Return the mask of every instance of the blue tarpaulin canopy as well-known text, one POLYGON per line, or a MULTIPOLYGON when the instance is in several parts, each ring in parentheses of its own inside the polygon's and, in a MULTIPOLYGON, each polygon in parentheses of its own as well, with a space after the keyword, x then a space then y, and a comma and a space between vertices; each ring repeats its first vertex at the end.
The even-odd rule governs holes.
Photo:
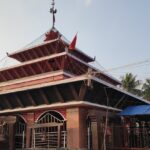
POLYGON ((124 116, 128 116, 143 115, 150 115, 150 105, 140 105, 138 106, 130 106, 124 109, 119 115, 124 116))

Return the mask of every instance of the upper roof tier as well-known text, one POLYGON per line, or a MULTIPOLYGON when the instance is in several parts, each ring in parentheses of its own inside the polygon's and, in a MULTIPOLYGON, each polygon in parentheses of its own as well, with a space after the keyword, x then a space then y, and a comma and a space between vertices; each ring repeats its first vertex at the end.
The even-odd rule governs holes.
POLYGON ((6 68, 0 70, 0 82, 6 82, 12 80, 16 80, 22 78, 34 76, 38 74, 41 74, 60 70, 64 70, 69 72, 76 76, 79 75, 86 74, 90 68, 95 73, 96 71, 96 76, 114 85, 116 85, 120 84, 120 81, 119 81, 111 76, 110 76, 104 72, 96 68, 89 64, 89 62, 91 62, 95 60, 78 49, 76 48, 71 50, 69 49, 70 43, 59 31, 54 28, 51 29, 51 30, 42 36, 37 40, 28 45, 23 49, 15 52, 11 54, 8 54, 8 56, 22 62, 22 63, 16 66, 14 66, 6 68))
POLYGON ((111 76, 101 71, 89 64, 83 61, 77 57, 71 54, 66 52, 64 52, 57 54, 53 54, 53 55, 35 59, 27 62, 23 62, 20 64, 13 66, 1 69, 0 70, 0 82, 9 82, 11 79, 12 81, 29 77, 30 79, 32 76, 41 75, 39 74, 44 75, 44 74, 49 72, 50 73, 61 70, 67 71, 68 72, 75 76, 86 74, 91 70, 89 70, 90 68, 93 73, 97 72, 96 73, 95 75, 99 78, 103 79, 103 80, 108 82, 114 85, 116 85, 120 84, 120 82, 111 76))
MULTIPOLYGON (((42 57, 51 55, 57 53, 65 52, 67 47, 69 47, 70 43, 57 29, 53 28, 49 30, 50 31, 41 36, 41 37, 30 44, 28 45, 24 48, 20 50, 10 54, 8 54, 8 56, 17 60, 21 62, 23 62, 31 60, 42 57)), ((84 53, 80 50, 76 48, 74 49, 76 50, 71 50, 70 53, 71 53, 79 58, 84 61, 88 63, 93 61, 95 60, 91 57, 84 53)))

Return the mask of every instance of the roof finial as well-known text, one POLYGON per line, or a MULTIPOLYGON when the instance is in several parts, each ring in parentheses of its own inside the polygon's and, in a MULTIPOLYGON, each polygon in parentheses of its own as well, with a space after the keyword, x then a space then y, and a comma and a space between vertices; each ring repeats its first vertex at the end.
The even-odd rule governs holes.
POLYGON ((55 14, 57 13, 57 9, 54 8, 55 4, 54 0, 52 0, 52 8, 50 8, 50 13, 52 13, 53 17, 53 23, 52 28, 54 28, 55 22, 55 14))

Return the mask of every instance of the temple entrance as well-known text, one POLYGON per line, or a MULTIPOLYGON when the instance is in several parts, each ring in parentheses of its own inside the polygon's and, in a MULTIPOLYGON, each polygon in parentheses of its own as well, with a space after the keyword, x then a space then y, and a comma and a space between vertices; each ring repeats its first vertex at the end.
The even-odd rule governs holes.
POLYGON ((32 128, 32 148, 48 149, 51 148, 65 148, 66 146, 66 126, 64 118, 58 113, 53 111, 51 111, 44 114, 39 118, 37 122, 32 128))
POLYGON ((26 139, 25 134, 26 136, 26 123, 22 117, 18 116, 17 115, 17 120, 15 126, 15 147, 16 149, 25 148, 25 143, 26 139))

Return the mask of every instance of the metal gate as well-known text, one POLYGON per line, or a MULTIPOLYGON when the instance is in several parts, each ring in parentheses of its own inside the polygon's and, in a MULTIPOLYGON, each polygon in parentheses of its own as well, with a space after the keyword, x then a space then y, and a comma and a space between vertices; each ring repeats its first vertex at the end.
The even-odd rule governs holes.
POLYGON ((23 148, 25 148, 25 143, 26 139, 25 135, 26 129, 26 124, 22 118, 20 117, 18 117, 17 120, 15 128, 15 145, 16 149, 23 148))
POLYGON ((51 148, 65 148, 66 146, 66 136, 65 124, 64 120, 62 120, 58 118, 49 112, 42 116, 38 121, 38 122, 31 127, 32 131, 32 148, 48 149, 51 148))

